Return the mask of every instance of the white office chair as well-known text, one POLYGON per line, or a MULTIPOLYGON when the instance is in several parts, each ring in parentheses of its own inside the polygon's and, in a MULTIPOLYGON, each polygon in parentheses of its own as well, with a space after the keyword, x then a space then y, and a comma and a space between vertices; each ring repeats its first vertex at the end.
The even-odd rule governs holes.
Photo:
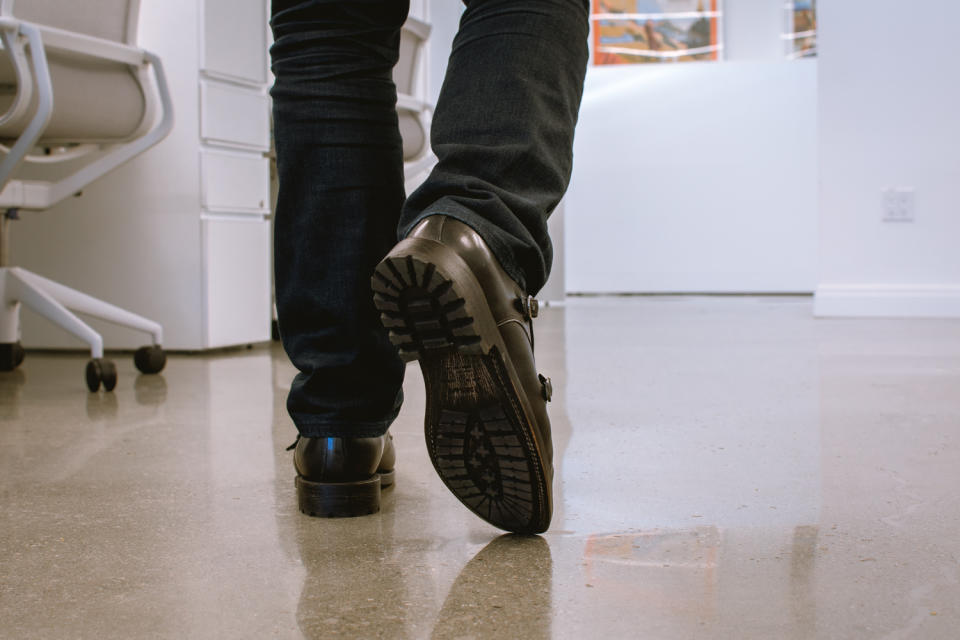
POLYGON ((152 344, 136 351, 134 362, 142 373, 159 373, 166 361, 159 324, 7 263, 9 256, 9 226, 22 210, 44 210, 79 192, 90 183, 162 140, 172 128, 174 111, 159 58, 135 46, 140 0, 0 0, 0 114, 0 210, 4 211, 0 229, 0 370, 13 370, 25 358, 20 342, 19 312, 21 303, 89 344, 92 357, 85 370, 89 390, 112 390, 116 384, 116 365, 104 358, 102 337, 69 310, 73 310, 151 334, 152 344))
POLYGON ((393 77, 398 93, 397 106, 400 130, 403 142, 404 172, 408 194, 417 184, 417 180, 437 161, 430 149, 429 140, 431 106, 426 102, 412 97, 417 90, 420 68, 420 57, 431 30, 431 25, 411 17, 403 24, 398 62, 393 71, 393 77))

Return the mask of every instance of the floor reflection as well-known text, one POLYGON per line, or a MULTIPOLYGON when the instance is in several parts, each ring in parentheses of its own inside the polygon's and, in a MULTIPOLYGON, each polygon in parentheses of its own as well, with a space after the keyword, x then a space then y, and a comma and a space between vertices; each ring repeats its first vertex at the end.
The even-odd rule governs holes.
POLYGON ((792 636, 798 639, 814 637, 816 626, 816 599, 813 580, 815 568, 819 535, 819 526, 813 525, 795 526, 790 557, 790 602, 793 621, 792 628, 794 632, 792 636))
POLYGON ((622 534, 596 535, 588 537, 584 550, 585 575, 588 587, 600 589, 606 596, 620 597, 622 606, 630 608, 632 602, 643 602, 645 606, 658 611, 702 621, 715 617, 718 609, 717 592, 719 555, 723 542, 722 532, 712 525, 685 530, 656 530, 622 534))
POLYGON ((134 381, 134 395, 136 403, 142 406, 159 406, 165 403, 167 399, 167 384, 166 379, 163 374, 151 374, 149 375, 139 374, 134 381))
POLYGON ((0 420, 12 420, 20 417, 20 400, 23 387, 26 381, 26 375, 22 369, 18 369, 8 372, 0 372, 0 420))
POLYGON ((391 511, 368 519, 356 527, 356 519, 319 521, 301 516, 293 520, 300 557, 306 572, 296 612, 297 623, 304 636, 311 639, 336 638, 384 637, 403 627, 408 613, 408 597, 399 550, 402 546, 396 542, 394 534, 395 517, 391 511))
POLYGON ((116 393, 109 393, 91 392, 87 394, 85 404, 86 414, 89 419, 95 421, 116 418, 118 414, 119 406, 116 393))
POLYGON ((467 637, 521 637, 532 640, 551 638, 552 615, 552 581, 553 567, 549 544, 543 538, 512 535, 508 534, 495 539, 470 560, 460 573, 445 599, 431 637, 436 640, 467 637))
POLYGON ((354 519, 317 521, 300 516, 289 519, 306 573, 296 612, 297 625, 305 638, 430 637, 436 639, 482 637, 521 637, 535 640, 551 638, 553 568, 549 544, 543 538, 503 535, 491 541, 463 566, 450 587, 438 611, 435 606, 436 593, 444 581, 438 567, 430 566, 436 548, 432 545, 421 548, 411 545, 406 535, 397 531, 397 514, 390 509, 359 523, 354 519))

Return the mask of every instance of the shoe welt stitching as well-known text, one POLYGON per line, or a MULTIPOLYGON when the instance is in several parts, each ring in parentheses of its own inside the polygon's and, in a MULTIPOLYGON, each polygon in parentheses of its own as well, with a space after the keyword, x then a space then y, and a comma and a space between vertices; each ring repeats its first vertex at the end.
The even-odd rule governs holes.
POLYGON ((508 318, 497 323, 498 328, 505 326, 506 324, 513 323, 519 324, 528 340, 531 344, 531 348, 533 347, 533 343, 531 335, 527 327, 526 323, 516 319, 508 318))

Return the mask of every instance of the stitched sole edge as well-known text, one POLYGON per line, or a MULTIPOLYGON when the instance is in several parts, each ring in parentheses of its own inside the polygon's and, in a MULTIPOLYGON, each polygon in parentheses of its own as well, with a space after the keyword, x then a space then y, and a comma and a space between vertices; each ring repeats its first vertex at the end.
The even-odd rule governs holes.
POLYGON ((381 479, 378 474, 366 480, 342 483, 325 483, 310 481, 298 475, 295 481, 299 510, 308 516, 329 518, 338 517, 354 517, 372 514, 380 511, 381 479))

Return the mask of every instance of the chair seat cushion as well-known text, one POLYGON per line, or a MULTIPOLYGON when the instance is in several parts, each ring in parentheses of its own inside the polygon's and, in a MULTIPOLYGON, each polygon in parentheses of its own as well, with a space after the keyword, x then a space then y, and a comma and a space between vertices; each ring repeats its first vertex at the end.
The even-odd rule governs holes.
MULTIPOLYGON (((139 84, 130 67, 123 64, 72 58, 52 52, 48 58, 54 97, 54 108, 50 122, 39 142, 46 144, 110 142, 129 138, 137 131, 145 115, 146 102, 139 84)), ((17 80, 12 64, 6 55, 0 54, 0 113, 6 112, 12 104, 17 90, 17 80)), ((15 139, 22 133, 35 109, 36 99, 36 93, 26 115, 0 125, 0 138, 15 139)))
POLYGON ((422 122, 416 112, 407 110, 400 108, 398 112, 399 127, 403 144, 403 157, 404 161, 409 161, 415 159, 424 151, 427 144, 426 133, 422 122))

